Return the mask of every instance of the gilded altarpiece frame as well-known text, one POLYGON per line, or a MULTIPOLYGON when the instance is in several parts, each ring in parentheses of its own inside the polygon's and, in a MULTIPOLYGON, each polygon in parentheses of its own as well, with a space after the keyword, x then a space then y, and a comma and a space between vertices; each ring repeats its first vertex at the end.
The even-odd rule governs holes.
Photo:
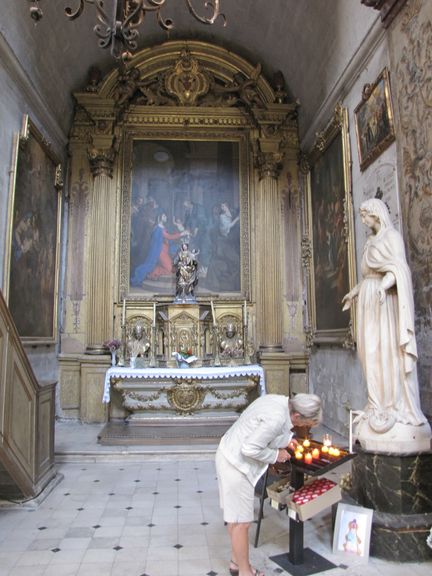
POLYGON ((150 133, 132 129, 127 132, 124 142, 124 163, 122 192, 121 223, 120 296, 132 301, 160 301, 171 300, 175 291, 175 274, 172 262, 182 242, 187 242, 190 248, 198 252, 199 278, 196 294, 198 299, 244 299, 249 294, 249 217, 248 164, 246 136, 234 137, 230 134, 190 131, 183 131, 181 138, 175 131, 169 140, 165 132, 154 131, 150 133))
POLYGON ((11 173, 10 226, 7 245, 6 297, 19 334, 24 344, 54 344, 57 339, 58 292, 63 180, 60 160, 48 142, 28 115, 24 115, 21 131, 16 140, 16 146, 11 173))
POLYGON ((307 181, 306 226, 309 248, 309 257, 307 269, 308 280, 310 336, 311 343, 322 343, 342 345, 349 347, 353 346, 355 330, 355 311, 342 312, 342 299, 355 284, 356 280, 352 196, 351 185, 351 158, 350 154, 347 110, 338 105, 332 118, 324 130, 318 134, 314 145, 307 158, 308 168, 307 181))

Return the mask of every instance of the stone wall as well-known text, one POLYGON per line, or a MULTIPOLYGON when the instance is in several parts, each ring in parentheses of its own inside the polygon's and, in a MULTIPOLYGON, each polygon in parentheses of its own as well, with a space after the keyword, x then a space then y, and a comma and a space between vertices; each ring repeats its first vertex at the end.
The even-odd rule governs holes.
POLYGON ((431 418, 432 414, 432 270, 431 262, 432 242, 432 63, 431 55, 432 45, 432 3, 428 0, 409 0, 389 30, 389 45, 394 95, 401 204, 407 253, 413 278, 416 314, 416 332, 419 356, 418 366, 420 390, 423 411, 431 418))

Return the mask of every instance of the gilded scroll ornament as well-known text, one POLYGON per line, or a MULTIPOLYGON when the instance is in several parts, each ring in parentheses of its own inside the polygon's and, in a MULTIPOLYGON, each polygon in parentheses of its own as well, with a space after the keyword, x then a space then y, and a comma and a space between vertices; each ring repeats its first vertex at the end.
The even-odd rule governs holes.
POLYGON ((191 56, 189 50, 183 48, 180 58, 168 73, 165 78, 165 87, 168 94, 175 97, 179 104, 186 106, 195 105, 200 97, 208 92, 210 84, 210 80, 207 74, 201 68, 197 59, 191 56))
POLYGON ((167 391, 167 398, 169 403, 176 411, 184 413, 192 413, 201 407, 206 393, 206 390, 199 386, 195 386, 193 382, 178 381, 175 386, 167 391))

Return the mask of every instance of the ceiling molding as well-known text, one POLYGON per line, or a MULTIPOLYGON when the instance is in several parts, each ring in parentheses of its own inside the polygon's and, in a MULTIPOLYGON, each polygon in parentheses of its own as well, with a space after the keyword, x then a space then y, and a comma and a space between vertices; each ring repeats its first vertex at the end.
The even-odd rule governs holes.
POLYGON ((68 136, 63 130, 45 103, 43 99, 16 57, 3 35, 0 32, 0 60, 3 66, 10 78, 16 92, 25 103, 26 108, 22 110, 22 116, 27 112, 52 146, 57 155, 62 158, 64 157, 64 151, 68 141, 68 136))
POLYGON ((380 11, 381 21, 384 28, 388 28, 393 20, 404 6, 408 0, 361 0, 362 4, 380 11))
POLYGON ((351 59, 333 86, 331 91, 323 102, 300 143, 301 149, 306 151, 311 148, 316 138, 316 134, 322 130, 334 113, 336 105, 345 98, 357 80, 360 73, 364 69, 379 45, 386 37, 386 33, 378 17, 373 24, 361 45, 351 59))

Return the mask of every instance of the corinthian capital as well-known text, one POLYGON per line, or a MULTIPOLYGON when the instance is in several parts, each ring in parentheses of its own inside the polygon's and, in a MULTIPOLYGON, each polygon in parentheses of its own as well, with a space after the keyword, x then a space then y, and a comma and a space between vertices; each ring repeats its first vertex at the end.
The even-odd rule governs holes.
POLYGON ((101 175, 106 175, 112 179, 113 167, 117 152, 117 148, 113 142, 113 145, 109 148, 104 149, 93 146, 88 149, 88 155, 91 171, 94 177, 101 175))
POLYGON ((283 153, 279 152, 263 152, 259 150, 254 154, 254 163, 255 167, 258 171, 260 180, 264 179, 265 177, 269 177, 277 180, 279 176, 282 167, 283 153))

